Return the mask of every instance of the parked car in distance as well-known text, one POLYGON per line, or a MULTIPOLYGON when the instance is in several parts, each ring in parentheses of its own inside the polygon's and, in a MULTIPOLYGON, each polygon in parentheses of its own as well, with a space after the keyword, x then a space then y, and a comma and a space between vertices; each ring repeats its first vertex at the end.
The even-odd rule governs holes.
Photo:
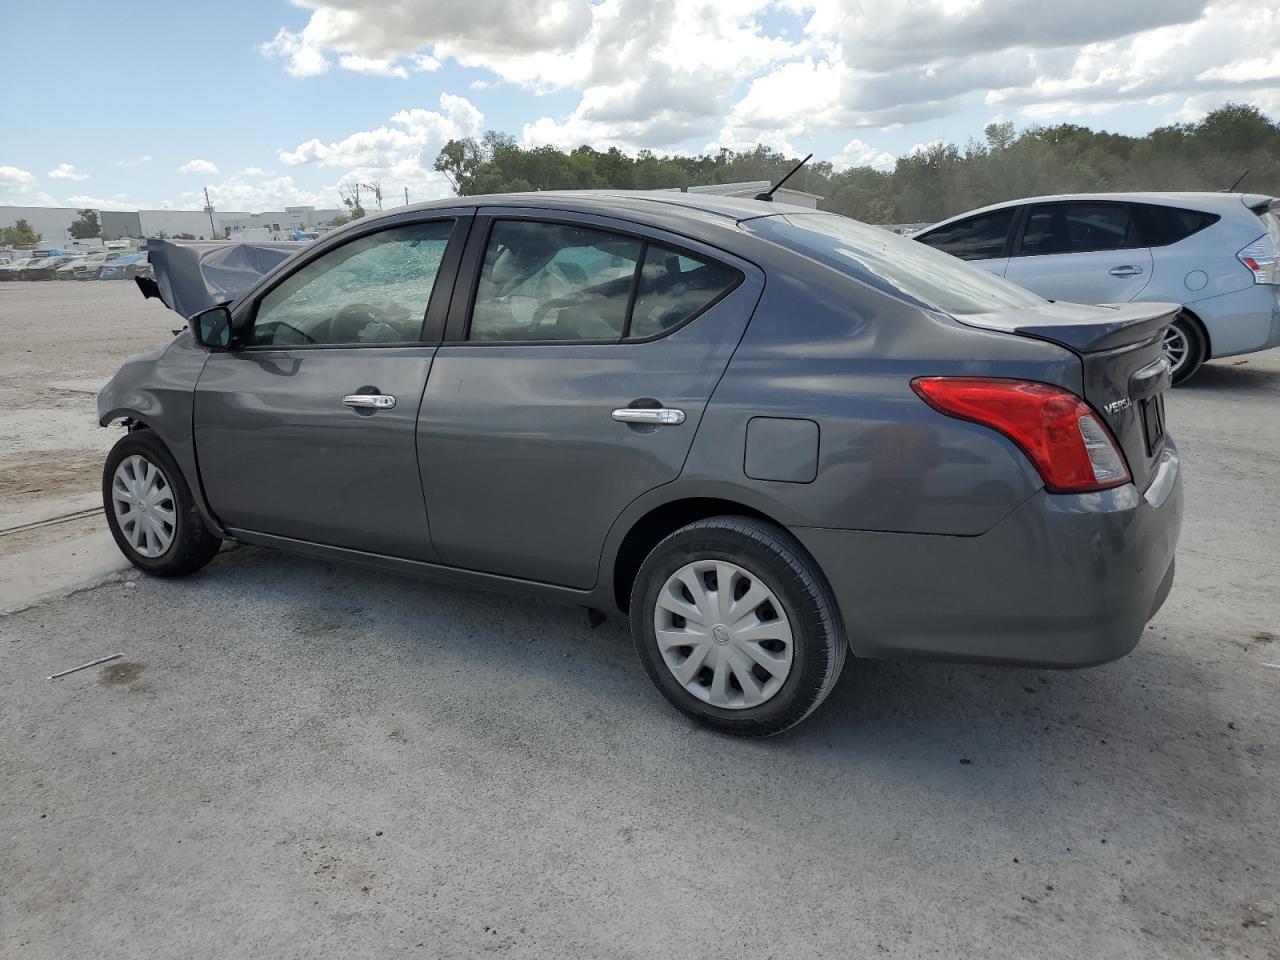
POLYGON ((0 266, 0 281, 4 281, 21 279, 22 273, 26 266, 32 259, 28 257, 14 259, 9 263, 0 266))
MULTIPOLYGON (((1127 654, 1170 590, 1182 510, 1178 452, 1165 431, 1162 333, 1177 304, 1059 305, 911 240, 838 216, 798 207, 700 194, 545 193, 445 200, 363 218, 300 249, 227 304, 205 303, 171 344, 127 363, 98 395, 99 423, 128 426, 105 461, 102 490, 108 522, 119 548, 136 567, 161 577, 188 574, 210 562, 225 538, 454 583, 545 597, 628 618, 640 660, 663 695, 680 711, 725 732, 764 737, 799 723, 830 693, 849 652, 859 657, 928 657, 1065 667, 1095 664, 1127 654)), ((156 289, 173 303, 215 281, 159 257, 156 289)))
POLYGON ((1119 193, 1041 197, 998 204, 948 219, 914 236, 916 240, 969 261, 1052 300, 1094 303, 1177 301, 1184 308, 1165 334, 1165 352, 1171 364, 1175 383, 1187 380, 1206 360, 1280 347, 1280 270, 1275 263, 1280 242, 1280 202, 1268 196, 1232 193, 1119 193))
POLYGON ((76 258, 69 256, 59 255, 34 258, 28 262, 22 273, 22 280, 55 280, 57 269, 76 258))
POLYGON ((95 280, 102 265, 107 262, 108 256, 104 253, 96 253, 73 258, 60 266, 56 271, 56 280, 69 280, 82 279, 85 274, 90 274, 95 280))
POLYGON ((146 264, 146 256, 139 254, 127 254, 118 257, 102 266, 98 274, 98 278, 103 280, 130 279, 137 275, 139 269, 146 264))

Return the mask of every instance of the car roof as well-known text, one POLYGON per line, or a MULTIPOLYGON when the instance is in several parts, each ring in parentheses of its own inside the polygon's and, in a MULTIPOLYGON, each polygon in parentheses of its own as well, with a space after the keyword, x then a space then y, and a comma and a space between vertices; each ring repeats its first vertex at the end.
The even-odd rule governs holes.
POLYGON ((528 207, 609 215, 624 211, 638 214, 662 211, 668 215, 706 222, 729 220, 736 222, 771 215, 820 212, 812 208, 783 203, 717 195, 685 193, 673 190, 584 190, 580 191, 548 191, 452 197, 388 210, 369 215, 356 222, 366 225, 377 220, 412 212, 461 206, 492 207, 528 207))
POLYGON ((921 232, 926 233, 946 225, 984 213, 1038 202, 1093 201, 1129 202, 1181 207, 1227 215, 1246 212, 1249 206, 1268 199, 1260 195, 1237 193, 1211 192, 1102 192, 1037 196, 1005 201, 964 212, 937 222, 921 232))

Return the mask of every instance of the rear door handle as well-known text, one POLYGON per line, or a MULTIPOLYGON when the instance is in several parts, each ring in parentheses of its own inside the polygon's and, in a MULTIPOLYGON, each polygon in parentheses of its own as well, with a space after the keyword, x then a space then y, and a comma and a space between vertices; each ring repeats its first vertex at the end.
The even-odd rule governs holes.
POLYGON ((372 394, 346 395, 341 402, 348 407, 359 409, 380 410, 393 408, 396 404, 396 398, 390 395, 372 394))
POLYGON ((660 425, 680 425, 687 419, 683 410, 672 408, 628 408, 613 409, 611 416, 614 421, 635 424, 660 425))
POLYGON ((1140 275, 1144 272, 1142 267, 1137 265, 1123 265, 1114 267, 1109 270, 1109 274, 1116 277, 1126 277, 1140 275))

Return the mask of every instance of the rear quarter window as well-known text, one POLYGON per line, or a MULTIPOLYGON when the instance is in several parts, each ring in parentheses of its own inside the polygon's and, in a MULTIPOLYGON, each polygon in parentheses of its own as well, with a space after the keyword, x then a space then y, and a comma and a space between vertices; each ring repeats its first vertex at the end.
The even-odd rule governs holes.
POLYGON ((1133 208, 1140 235, 1144 244, 1151 247, 1167 246, 1178 242, 1212 225, 1220 219, 1220 215, 1174 207, 1149 204, 1134 204, 1133 208))
POLYGON ((889 231, 830 213, 771 215, 742 222, 748 232, 802 255, 880 291, 912 303, 949 314, 971 314, 1036 307, 1046 302, 1031 292, 922 243, 896 235, 889 231))

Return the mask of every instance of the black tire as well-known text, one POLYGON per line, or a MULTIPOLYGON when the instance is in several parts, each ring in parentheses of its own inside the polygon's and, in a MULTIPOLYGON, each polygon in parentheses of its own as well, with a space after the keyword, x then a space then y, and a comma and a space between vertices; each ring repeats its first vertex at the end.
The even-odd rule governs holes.
POLYGON ((208 564, 218 552, 222 542, 220 537, 208 529, 201 516, 179 466, 160 439, 151 430, 143 429, 129 432, 117 442, 109 453, 104 468, 102 484, 104 507, 110 529, 119 549, 134 566, 149 574, 160 577, 174 577, 189 574, 208 564), (116 470, 125 459, 137 455, 158 467, 173 502, 173 539, 163 553, 153 557, 145 556, 135 549, 123 531, 115 507, 112 490, 116 470))
MULTIPOLYGON (((1207 358, 1208 347, 1205 336, 1198 322, 1183 312, 1176 319, 1170 327, 1170 331, 1180 336, 1186 345, 1184 358, 1180 364, 1172 368, 1171 373, 1172 383, 1176 385, 1185 382, 1197 372, 1207 358)), ((1172 360, 1166 340, 1166 356, 1172 360)))
POLYGON ((631 629, 637 652, 652 681, 674 707, 686 715, 720 731, 744 737, 768 737, 782 732, 804 720, 831 693, 844 665, 848 646, 838 609, 824 576, 795 537, 773 524, 742 516, 720 516, 686 525, 665 538, 646 556, 633 585, 630 603, 631 629), (730 560, 758 580, 778 598, 792 627, 792 662, 790 671, 776 693, 759 705, 738 709, 717 707, 694 695, 681 684, 663 659, 655 634, 655 608, 659 593, 670 577, 686 565, 701 560, 730 560))

